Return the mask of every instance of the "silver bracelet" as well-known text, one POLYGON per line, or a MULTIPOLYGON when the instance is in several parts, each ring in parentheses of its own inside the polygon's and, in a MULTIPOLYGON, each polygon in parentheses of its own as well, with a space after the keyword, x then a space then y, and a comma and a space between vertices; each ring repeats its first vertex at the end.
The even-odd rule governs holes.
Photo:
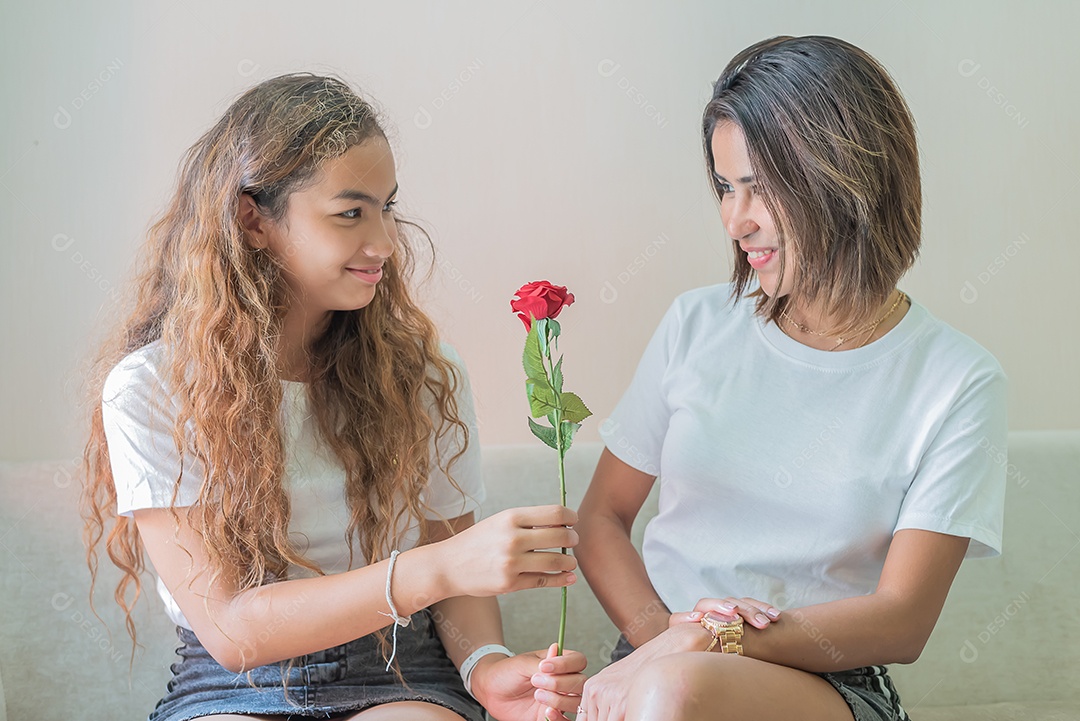
POLYGON ((494 653, 502 653, 511 658, 515 655, 509 649, 502 645, 498 644, 487 644, 479 648, 469 655, 462 664, 460 668, 460 673, 466 690, 472 695, 471 686, 471 676, 474 669, 480 659, 487 655, 494 653))
POLYGON ((385 589, 385 597, 390 610, 389 614, 379 611, 380 614, 391 618, 394 622, 394 626, 392 634, 393 642, 393 646, 391 655, 385 670, 389 671, 390 668, 396 655, 397 641, 397 631, 398 627, 406 627, 410 624, 411 618, 407 617, 403 617, 399 615, 393 600, 391 590, 392 575, 395 567, 397 558, 401 553, 397 550, 393 550, 390 556, 385 589))

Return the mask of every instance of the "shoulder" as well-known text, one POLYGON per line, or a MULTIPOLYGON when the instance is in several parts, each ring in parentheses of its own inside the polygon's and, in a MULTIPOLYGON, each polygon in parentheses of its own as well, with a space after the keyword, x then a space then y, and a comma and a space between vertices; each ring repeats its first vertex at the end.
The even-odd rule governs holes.
POLYGON ((155 341, 131 352, 119 361, 109 372, 103 385, 102 400, 105 405, 121 405, 133 402, 144 402, 155 396, 159 395, 165 390, 164 371, 164 347, 160 341, 155 341))
POLYGON ((439 351, 443 358, 459 369, 464 370, 465 364, 455 346, 445 341, 439 341, 439 351))
POLYGON ((922 361, 935 367, 943 375, 949 373, 965 376, 973 381, 979 379, 996 379, 1004 381, 1007 377, 1003 368, 995 356, 974 339, 933 315, 929 310, 912 300, 912 309, 922 315, 920 340, 914 345, 914 354, 921 357, 922 361))
POLYGON ((661 322, 661 329, 673 343, 680 337, 694 337, 706 332, 709 338, 717 339, 727 335, 735 329, 748 326, 753 317, 754 305, 752 300, 738 299, 733 296, 733 284, 723 283, 693 289, 682 293, 675 298, 661 322))

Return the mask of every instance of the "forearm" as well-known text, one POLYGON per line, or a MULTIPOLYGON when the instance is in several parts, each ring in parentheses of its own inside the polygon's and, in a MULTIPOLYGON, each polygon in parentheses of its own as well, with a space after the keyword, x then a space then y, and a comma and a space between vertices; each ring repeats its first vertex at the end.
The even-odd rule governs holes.
MULTIPOLYGON (((226 601, 211 605, 196 630, 202 642, 219 662, 232 670, 249 669, 332 647, 369 634, 390 624, 390 609, 384 596, 389 561, 381 562, 340 574, 277 582, 247 590, 226 601)), ((397 612, 405 617, 446 596, 445 582, 432 570, 439 567, 432 545, 404 551, 397 559, 392 580, 392 593, 397 612)))
POLYGON ((581 540, 575 554, 590 587, 610 618, 635 648, 655 637, 668 628, 669 611, 650 582, 641 556, 633 545, 627 530, 617 519, 597 514, 581 520, 576 528, 581 540))
POLYGON ((443 600, 433 605, 431 609, 437 632, 449 657, 458 668, 471 653, 482 646, 489 644, 504 644, 500 609, 497 599, 492 597, 481 598, 465 596, 458 596, 443 600))
POLYGON ((800 608, 784 610, 779 618, 760 630, 744 624, 743 653, 750 657, 812 672, 830 672, 872 665, 913 662, 920 652, 927 636, 911 621, 914 611, 879 593, 800 608))

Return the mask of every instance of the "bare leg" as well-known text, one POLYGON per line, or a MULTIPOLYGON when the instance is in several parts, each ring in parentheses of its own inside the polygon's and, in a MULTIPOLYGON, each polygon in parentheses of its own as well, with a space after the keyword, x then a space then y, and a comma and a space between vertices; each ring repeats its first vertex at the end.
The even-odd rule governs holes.
POLYGON ((464 721, 460 715, 444 707, 424 702, 408 701, 384 704, 361 712, 352 717, 348 717, 346 721, 464 721))
MULTIPOLYGON (((344 717, 344 721, 463 721, 462 717, 449 709, 430 703, 409 701, 383 704, 348 717, 344 717)), ((198 721, 282 721, 286 716, 267 716, 222 714, 202 717, 198 721)))
POLYGON ((671 721, 791 721, 853 721, 852 713, 841 695, 824 679, 803 671, 742 656, 711 653, 680 653, 658 659, 639 671, 627 702, 626 720, 663 719, 671 721))

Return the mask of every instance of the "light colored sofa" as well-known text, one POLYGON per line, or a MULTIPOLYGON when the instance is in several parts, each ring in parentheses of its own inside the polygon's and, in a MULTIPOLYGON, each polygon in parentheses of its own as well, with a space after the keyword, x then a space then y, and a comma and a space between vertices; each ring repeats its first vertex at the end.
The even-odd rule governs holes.
MULTIPOLYGON (((906 706, 915 721, 1080 720, 1080 529, 1080 431, 1012 433, 1010 443, 1005 553, 997 559, 964 563, 933 637, 918 663, 892 669, 906 706)), ((78 491, 71 464, 49 463, 0 464, 0 721, 142 720, 164 690, 176 632, 165 620, 151 586, 137 614, 142 648, 129 672, 129 643, 110 593, 116 574, 104 573, 97 608, 112 634, 93 614, 86 599, 87 581, 76 506, 78 491)), ((516 505, 548 504, 558 497, 554 453, 537 444, 484 448, 489 512, 516 505)), ((502 597, 508 645, 519 650, 546 647, 557 631, 558 591, 550 588, 502 597)), ((590 672, 601 668, 617 634, 583 582, 571 590, 568 644, 590 656, 590 672)), ((601 446, 581 442, 568 453, 571 505, 580 501, 601 446)), ((635 531, 639 541, 645 518, 640 518, 635 531)), ((655 493, 645 510, 655 510, 655 493)), ((984 449, 998 458, 999 449, 984 449)))

